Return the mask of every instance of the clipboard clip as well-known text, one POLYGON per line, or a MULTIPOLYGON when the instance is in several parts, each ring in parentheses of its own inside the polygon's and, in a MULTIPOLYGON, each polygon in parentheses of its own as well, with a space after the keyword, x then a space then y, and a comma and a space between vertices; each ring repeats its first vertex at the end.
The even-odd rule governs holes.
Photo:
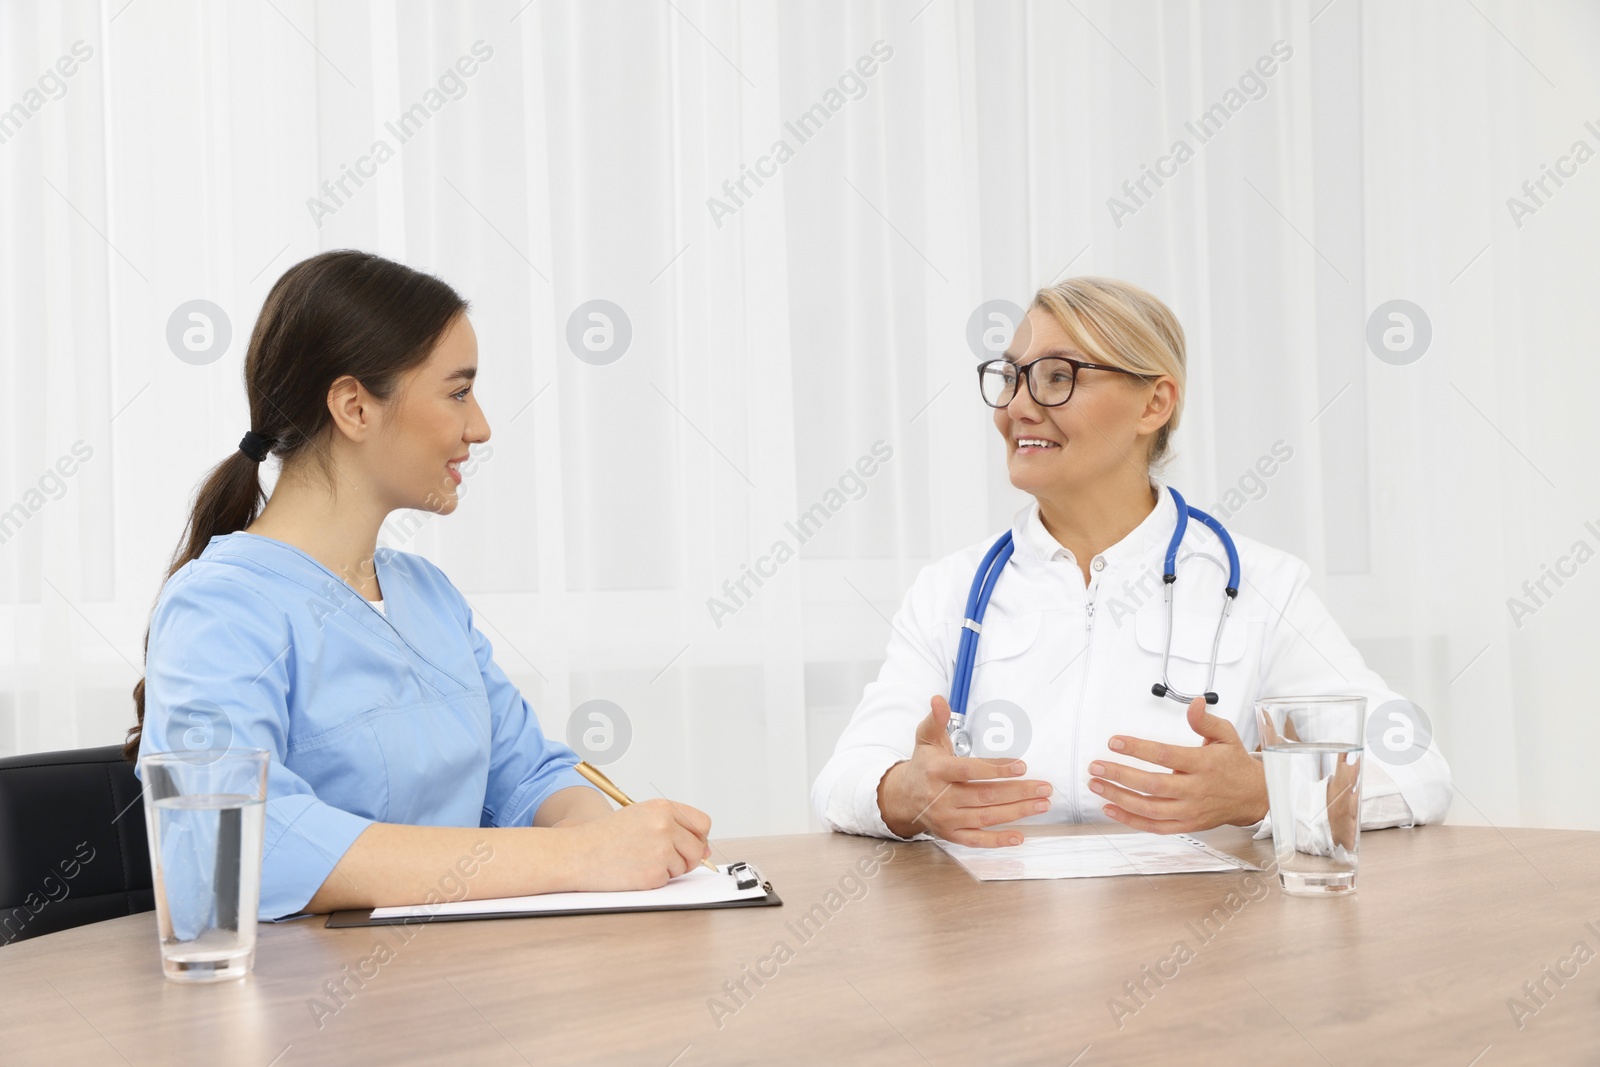
POLYGON ((753 888, 762 884, 762 878, 758 870, 750 863, 741 861, 729 865, 727 873, 735 879, 737 889, 742 890, 753 888))

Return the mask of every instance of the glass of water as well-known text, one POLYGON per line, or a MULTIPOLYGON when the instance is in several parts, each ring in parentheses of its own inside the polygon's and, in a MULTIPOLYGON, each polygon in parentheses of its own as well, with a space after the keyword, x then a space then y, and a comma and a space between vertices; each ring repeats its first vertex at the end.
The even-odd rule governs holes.
POLYGON ((269 753, 261 749, 202 749, 156 753, 139 758, 163 967, 167 978, 182 981, 214 981, 244 977, 254 964, 269 753))
POLYGON ((1361 773, 1367 700, 1359 696, 1269 697, 1256 703, 1272 826, 1276 866, 1283 891, 1297 895, 1351 894, 1356 888, 1360 826, 1361 773))

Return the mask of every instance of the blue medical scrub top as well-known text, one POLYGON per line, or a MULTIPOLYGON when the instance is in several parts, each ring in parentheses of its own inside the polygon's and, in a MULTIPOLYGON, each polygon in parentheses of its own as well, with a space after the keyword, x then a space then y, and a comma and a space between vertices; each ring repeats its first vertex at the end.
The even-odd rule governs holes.
POLYGON ((301 550, 273 539, 240 532, 212 538, 204 552, 167 580, 153 614, 146 660, 146 709, 140 753, 214 747, 255 747, 270 752, 259 918, 268 921, 301 912, 357 836, 373 821, 420 825, 501 827, 530 825, 541 803, 560 788, 589 785, 573 768, 578 758, 571 749, 544 736, 532 709, 496 663, 465 599, 437 567, 416 555, 381 548, 374 559, 387 615, 381 613, 338 576, 301 550))

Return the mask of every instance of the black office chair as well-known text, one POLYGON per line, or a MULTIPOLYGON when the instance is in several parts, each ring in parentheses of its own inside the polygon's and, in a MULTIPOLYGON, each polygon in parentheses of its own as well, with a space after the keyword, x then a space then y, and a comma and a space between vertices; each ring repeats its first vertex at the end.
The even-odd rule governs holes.
POLYGON ((0 759, 0 946, 100 920, 152 910, 154 900, 140 784, 118 746, 34 754, 0 759))

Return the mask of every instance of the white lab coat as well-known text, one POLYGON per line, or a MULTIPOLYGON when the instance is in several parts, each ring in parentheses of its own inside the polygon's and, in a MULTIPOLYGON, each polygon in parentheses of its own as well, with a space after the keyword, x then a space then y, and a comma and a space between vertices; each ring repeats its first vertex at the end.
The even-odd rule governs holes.
MULTIPOLYGON (((1138 528, 1092 561, 1088 587, 1076 562, 1044 529, 1036 502, 1019 512, 1013 524, 1015 551, 994 589, 979 639, 968 707, 969 716, 990 701, 1003 700, 1022 710, 1032 740, 1020 755, 1028 765, 1027 776, 1052 783, 1051 810, 1020 822, 1111 822, 1102 810, 1106 800, 1088 789, 1088 763, 1100 758, 1149 770, 1165 770, 1111 751, 1106 744, 1115 733, 1193 747, 1202 741, 1187 725, 1184 705, 1150 693, 1159 676, 1166 627, 1161 574, 1177 511, 1169 492, 1158 485, 1158 504, 1138 528)), ((977 567, 994 536, 922 569, 895 618, 883 668, 864 695, 812 789, 813 808, 827 829, 893 838, 877 807, 877 787, 889 767, 911 755, 916 728, 937 693, 948 698, 966 598, 977 567)), ((1369 717, 1398 696, 1367 666, 1310 587, 1308 566, 1286 553, 1234 535, 1241 562, 1241 587, 1222 639, 1214 688, 1221 700, 1210 711, 1232 722, 1248 750, 1260 743, 1253 702, 1259 697, 1349 693, 1367 697, 1369 717)), ((1212 533, 1191 519, 1178 558, 1170 682, 1190 694, 1202 689, 1227 578, 1226 555, 1212 533)), ((1396 766, 1369 749, 1363 772, 1361 824, 1364 829, 1442 821, 1451 801, 1450 771, 1434 740, 1416 761, 1396 766)))

